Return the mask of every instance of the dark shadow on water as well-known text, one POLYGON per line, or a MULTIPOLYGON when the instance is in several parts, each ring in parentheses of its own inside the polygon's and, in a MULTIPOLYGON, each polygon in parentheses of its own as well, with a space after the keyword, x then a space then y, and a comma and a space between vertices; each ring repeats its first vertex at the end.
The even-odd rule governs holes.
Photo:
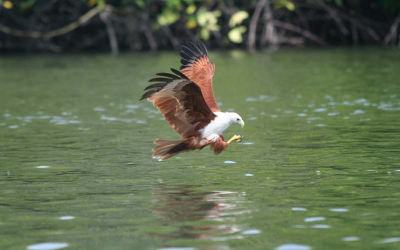
MULTIPOLYGON (((176 240, 221 242, 232 239, 240 239, 245 236, 239 233, 246 227, 238 222, 246 219, 251 211, 245 209, 245 193, 232 192, 228 191, 216 191, 204 192, 205 187, 200 185, 172 185, 161 184, 154 187, 153 195, 155 196, 154 204, 151 209, 160 217, 160 226, 165 228, 166 230, 162 232, 151 232, 151 236, 167 241, 164 247, 178 247, 175 245, 168 244, 168 240, 176 240)), ((213 246, 207 244, 208 249, 213 249, 213 246)), ((222 247, 219 243, 217 247, 222 247)))

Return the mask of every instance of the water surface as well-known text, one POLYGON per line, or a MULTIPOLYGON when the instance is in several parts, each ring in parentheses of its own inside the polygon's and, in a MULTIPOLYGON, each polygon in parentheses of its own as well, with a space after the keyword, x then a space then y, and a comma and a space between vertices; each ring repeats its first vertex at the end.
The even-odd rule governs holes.
POLYGON ((173 158, 161 163, 150 159, 154 138, 179 138, 150 103, 138 100, 153 74, 168 71, 169 67, 179 68, 178 53, 130 54, 113 57, 105 55, 63 55, 9 56, 0 58, 0 249, 298 249, 400 249, 400 63, 398 51, 370 49, 336 49, 328 50, 280 51, 276 53, 247 54, 241 51, 215 52, 210 54, 212 62, 216 63, 215 91, 222 110, 239 112, 246 123, 245 129, 235 125, 225 132, 227 139, 234 134, 244 134, 243 143, 233 144, 219 156, 215 156, 207 149, 173 158))

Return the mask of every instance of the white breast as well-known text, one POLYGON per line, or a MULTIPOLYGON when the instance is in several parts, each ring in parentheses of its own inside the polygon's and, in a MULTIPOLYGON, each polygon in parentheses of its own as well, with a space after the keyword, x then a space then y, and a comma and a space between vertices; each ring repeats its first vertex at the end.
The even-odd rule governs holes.
POLYGON ((231 125, 231 120, 227 113, 218 112, 214 112, 214 113, 217 117, 210 123, 200 131, 202 133, 202 137, 211 140, 215 141, 223 132, 225 130, 231 125))

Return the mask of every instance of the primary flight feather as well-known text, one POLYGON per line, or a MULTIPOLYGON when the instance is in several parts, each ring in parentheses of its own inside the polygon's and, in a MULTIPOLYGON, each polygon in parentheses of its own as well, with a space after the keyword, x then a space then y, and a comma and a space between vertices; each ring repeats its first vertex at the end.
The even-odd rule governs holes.
POLYGON ((225 150, 232 141, 240 141, 242 136, 235 135, 230 140, 225 141, 222 134, 230 125, 235 123, 244 126, 243 120, 237 113, 231 112, 221 112, 215 99, 212 84, 212 80, 215 69, 215 65, 209 61, 207 49, 200 40, 196 44, 190 42, 182 46, 180 51, 181 59, 181 71, 171 69, 172 73, 160 73, 155 75, 160 76, 149 81, 150 82, 156 82, 144 89, 148 90, 140 99, 146 99, 153 103, 163 115, 169 124, 183 139, 177 140, 172 140, 158 139, 154 142, 158 145, 153 149, 153 158, 163 161, 177 154, 203 148, 209 145, 216 155, 225 150))

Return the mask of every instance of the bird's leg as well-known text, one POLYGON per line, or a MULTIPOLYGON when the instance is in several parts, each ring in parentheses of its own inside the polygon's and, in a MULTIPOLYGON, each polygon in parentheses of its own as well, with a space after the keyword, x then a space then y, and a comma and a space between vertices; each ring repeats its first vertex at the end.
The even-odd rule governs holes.
POLYGON ((243 136, 239 135, 235 135, 226 143, 230 144, 232 141, 239 142, 242 140, 243 136))

